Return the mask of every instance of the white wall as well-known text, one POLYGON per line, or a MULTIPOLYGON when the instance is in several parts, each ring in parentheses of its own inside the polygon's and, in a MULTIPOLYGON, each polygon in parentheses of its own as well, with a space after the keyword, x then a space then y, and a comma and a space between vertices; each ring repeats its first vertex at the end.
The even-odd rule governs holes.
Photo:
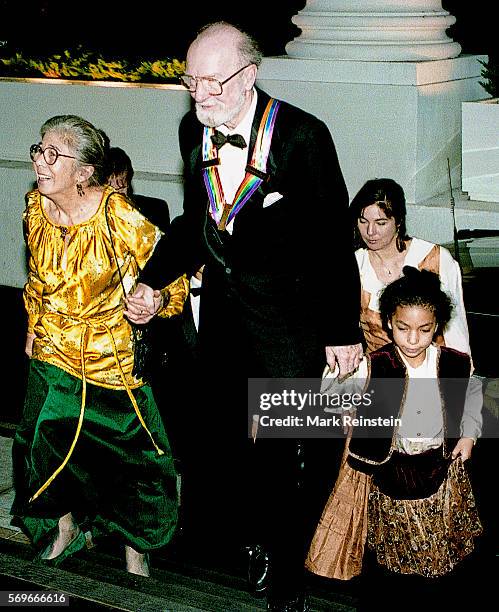
POLYGON ((135 192, 164 199, 168 202, 172 218, 181 213, 183 192, 182 167, 177 138, 177 130, 181 117, 189 109, 190 96, 182 87, 165 85, 144 87, 131 85, 64 82, 33 78, 30 82, 0 79, 0 207, 2 222, 0 226, 0 284, 21 287, 25 281, 26 272, 21 220, 25 193, 31 189, 34 177, 28 153, 30 144, 40 141, 39 128, 49 118, 58 114, 77 114, 87 119, 107 133, 112 145, 122 147, 129 155, 135 170, 133 185, 135 192))
POLYGON ((459 187, 461 180, 461 101, 484 98, 488 95, 479 84, 481 66, 478 61, 482 56, 463 56, 453 59, 422 62, 368 62, 345 60, 302 60, 287 58, 266 58, 259 72, 259 83, 268 93, 285 99, 322 118, 329 126, 335 140, 340 161, 351 197, 369 177, 390 177, 398 181, 404 188, 408 202, 415 203, 426 200, 447 190, 447 157, 450 157, 454 186, 459 187))
POLYGON ((499 98, 478 102, 463 102, 462 107, 462 146, 463 186, 473 199, 480 199, 491 202, 499 202, 499 98))
MULTIPOLYGON (((441 243, 452 240, 452 226, 447 197, 439 196, 447 192, 447 156, 451 161, 458 227, 498 228, 499 224, 497 206, 492 209, 480 202, 469 202, 459 192, 461 169, 461 102, 486 97, 478 83, 480 76, 479 56, 464 56, 456 59, 427 62, 359 62, 266 58, 260 68, 258 84, 269 93, 302 107, 322 118, 332 131, 351 198, 368 178, 384 176, 394 178, 403 186, 407 196, 409 229, 416 235, 441 243)), ((21 287, 25 281, 25 262, 21 226, 24 195, 31 187, 33 178, 28 152, 30 144, 39 141, 39 129, 45 120, 57 114, 78 114, 105 130, 114 146, 119 146, 128 151, 135 169, 134 191, 167 200, 172 218, 181 212, 183 188, 181 160, 178 147, 177 132, 180 119, 190 106, 190 94, 178 86, 82 83, 34 79, 29 81, 0 79, 0 213, 0 284, 21 287)))

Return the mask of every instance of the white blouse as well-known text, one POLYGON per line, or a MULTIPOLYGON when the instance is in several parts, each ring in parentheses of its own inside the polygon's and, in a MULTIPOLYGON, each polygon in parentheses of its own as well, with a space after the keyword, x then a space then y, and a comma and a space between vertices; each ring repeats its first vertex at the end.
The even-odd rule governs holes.
MULTIPOLYGON (((452 300, 453 310, 452 316, 443 334, 446 346, 470 354, 469 335, 464 304, 461 272, 458 264, 447 249, 440 246, 439 274, 443 291, 447 293, 452 300)), ((386 285, 377 276, 370 262, 368 249, 360 248, 355 253, 359 269, 361 284, 362 288, 370 294, 369 309, 379 313, 379 295, 386 285)), ((417 238, 412 238, 405 256, 404 265, 412 266, 417 268, 421 262, 436 244, 417 238)))

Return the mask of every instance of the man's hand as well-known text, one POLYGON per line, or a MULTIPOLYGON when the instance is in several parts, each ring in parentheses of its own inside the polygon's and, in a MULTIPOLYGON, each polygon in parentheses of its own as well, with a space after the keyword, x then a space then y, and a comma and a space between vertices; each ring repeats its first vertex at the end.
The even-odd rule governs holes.
POLYGON ((129 294, 126 299, 126 309, 124 313, 129 320, 136 324, 145 324, 149 322, 157 312, 161 309, 163 300, 161 292, 139 282, 133 294, 129 294))
POLYGON ((339 370, 338 377, 340 380, 353 371, 358 367, 363 355, 363 349, 361 343, 355 345, 335 346, 330 346, 326 347, 326 360, 332 371, 334 370, 336 364, 338 364, 339 370))
POLYGON ((474 443, 473 438, 464 437, 459 439, 451 455, 453 460, 460 456, 463 462, 470 458, 474 443))

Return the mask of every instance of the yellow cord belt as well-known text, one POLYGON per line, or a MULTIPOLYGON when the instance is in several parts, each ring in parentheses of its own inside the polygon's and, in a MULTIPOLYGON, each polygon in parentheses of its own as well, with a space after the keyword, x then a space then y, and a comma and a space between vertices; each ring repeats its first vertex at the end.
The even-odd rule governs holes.
MULTIPOLYGON (((73 441, 66 456, 60 465, 40 488, 36 492, 28 501, 31 502, 38 498, 48 487, 57 476, 64 468, 68 462, 74 450, 82 428, 86 402, 86 391, 87 385, 85 367, 85 359, 84 350, 86 334, 89 326, 88 321, 75 317, 71 317, 84 324, 81 335, 80 352, 82 383, 82 394, 81 405, 77 427, 73 441)), ((101 322, 98 326, 100 326, 106 330, 112 342, 114 356, 118 367, 123 384, 125 388, 140 422, 150 438, 154 447, 159 455, 163 455, 164 451, 158 447, 143 418, 136 400, 127 382, 119 360, 117 349, 114 337, 110 328, 106 323, 101 322)))

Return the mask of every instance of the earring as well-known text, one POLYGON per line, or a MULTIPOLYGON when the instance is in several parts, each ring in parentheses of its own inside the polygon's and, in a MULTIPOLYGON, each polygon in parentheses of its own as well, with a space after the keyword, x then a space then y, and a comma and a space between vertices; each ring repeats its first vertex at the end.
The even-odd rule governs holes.
POLYGON ((84 191, 82 185, 79 183, 77 183, 76 186, 77 192, 80 197, 83 197, 85 192, 84 191))

